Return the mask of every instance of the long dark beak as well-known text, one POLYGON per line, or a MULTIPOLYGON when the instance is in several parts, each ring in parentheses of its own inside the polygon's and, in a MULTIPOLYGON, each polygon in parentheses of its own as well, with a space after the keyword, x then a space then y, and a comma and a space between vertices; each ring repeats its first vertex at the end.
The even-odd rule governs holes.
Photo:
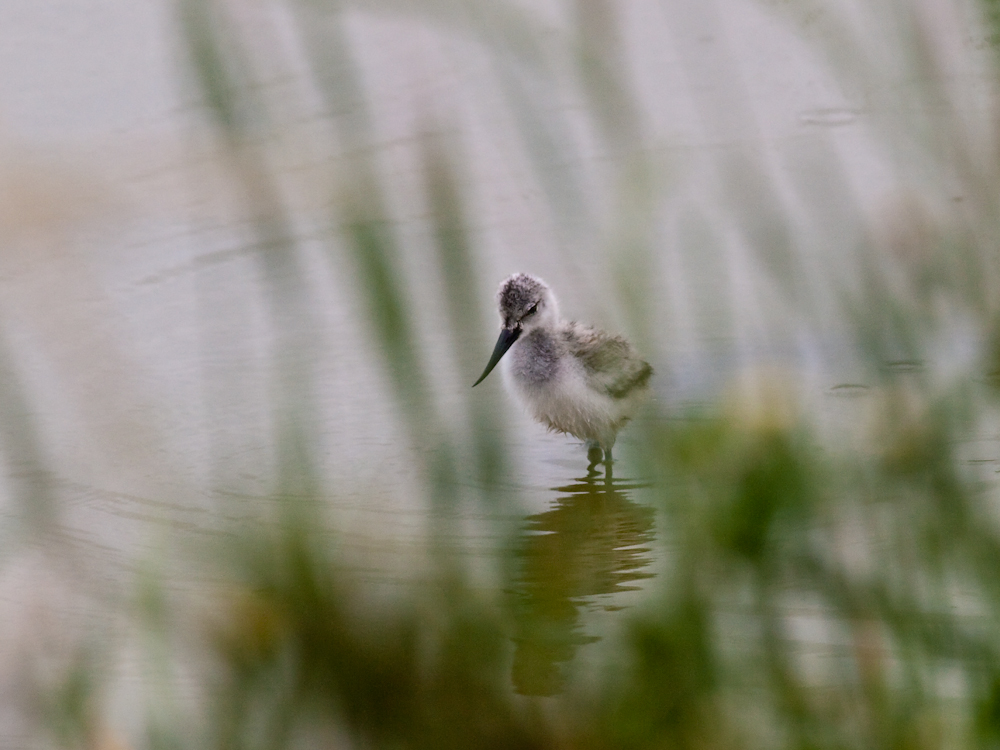
POLYGON ((472 387, 474 387, 483 381, 487 377, 504 355, 517 339, 520 335, 522 330, 519 326, 512 329, 504 328, 501 332, 489 362, 482 374, 472 387))

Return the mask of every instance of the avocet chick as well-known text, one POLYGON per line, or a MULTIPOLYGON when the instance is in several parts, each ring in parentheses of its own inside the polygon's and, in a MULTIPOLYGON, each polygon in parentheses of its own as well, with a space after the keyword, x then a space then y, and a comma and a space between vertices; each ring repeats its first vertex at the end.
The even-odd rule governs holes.
POLYGON ((498 304, 502 329, 490 360, 474 387, 484 380, 510 349, 512 354, 504 362, 506 385, 528 408, 534 417, 553 431, 570 434, 587 442, 589 455, 596 464, 602 450, 605 463, 612 463, 611 451, 619 431, 632 416, 649 392, 648 384, 653 368, 640 358, 626 338, 560 318, 556 297, 547 284, 539 278, 519 272, 506 279, 498 289, 498 304))

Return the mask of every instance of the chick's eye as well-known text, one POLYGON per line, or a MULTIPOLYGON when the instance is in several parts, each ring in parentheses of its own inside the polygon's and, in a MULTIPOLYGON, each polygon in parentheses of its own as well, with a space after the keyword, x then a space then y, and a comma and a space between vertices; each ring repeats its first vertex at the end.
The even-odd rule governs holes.
POLYGON ((533 315, 537 311, 538 303, 535 303, 528 308, 525 313, 523 317, 527 317, 533 315))

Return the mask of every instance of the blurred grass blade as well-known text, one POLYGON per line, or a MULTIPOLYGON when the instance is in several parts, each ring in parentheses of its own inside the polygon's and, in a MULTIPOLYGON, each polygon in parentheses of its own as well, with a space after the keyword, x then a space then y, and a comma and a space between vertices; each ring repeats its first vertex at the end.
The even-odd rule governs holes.
MULTIPOLYGON (((469 347, 466 342, 476 341, 491 328, 484 319, 484 300, 491 299, 490 295, 481 293, 474 248, 466 225, 465 210, 460 197, 459 177, 454 166, 456 147, 449 148, 442 134, 431 133, 422 140, 422 158, 425 183, 436 240, 438 272, 446 290, 445 301, 452 333, 453 352, 463 374, 475 372, 482 365, 480 351, 469 347)), ((481 392, 474 394, 466 392, 465 396, 473 440, 473 452, 480 486, 493 487, 508 470, 505 446, 506 438, 504 430, 494 423, 500 411, 491 397, 481 392)))

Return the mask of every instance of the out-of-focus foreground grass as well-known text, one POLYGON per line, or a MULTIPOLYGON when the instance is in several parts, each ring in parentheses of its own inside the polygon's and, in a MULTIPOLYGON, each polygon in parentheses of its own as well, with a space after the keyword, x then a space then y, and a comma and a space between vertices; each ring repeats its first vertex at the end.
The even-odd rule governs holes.
MULTIPOLYGON (((456 39, 493 73, 492 107, 503 115, 568 266, 597 259, 602 298, 656 362, 668 363, 675 307, 664 303, 663 235, 655 227, 666 205, 684 204, 643 133, 648 106, 634 77, 626 11, 609 0, 574 0, 549 17, 517 2, 288 1, 256 6, 210 0, 178 0, 177 14, 191 85, 204 103, 205 121, 246 209, 266 316, 274 332, 273 420, 281 452, 274 492, 291 497, 274 518, 200 550, 221 592, 194 620, 173 610, 155 570, 145 572, 134 614, 147 635, 152 699, 134 741, 150 748, 445 747, 714 748, 921 748, 1000 746, 1000 518, 996 482, 961 453, 969 436, 996 435, 995 375, 1000 369, 1000 162, 995 118, 973 129, 956 100, 930 10, 877 3, 849 22, 828 9, 775 3, 850 91, 863 91, 880 155, 914 183, 914 197, 887 230, 857 205, 831 141, 815 140, 780 178, 761 154, 729 137, 725 124, 752 111, 724 44, 698 53, 696 40, 722 31, 711 4, 662 3, 663 36, 686 61, 699 117, 709 135, 718 134, 712 207, 692 201, 680 237, 692 246, 684 262, 719 265, 715 284, 691 289, 687 321, 694 327, 720 311, 738 340, 746 299, 770 309, 760 320, 819 347, 830 341, 856 361, 864 383, 839 385, 868 404, 849 440, 826 424, 790 369, 753 369, 689 408, 662 396, 637 425, 633 460, 653 486, 666 571, 644 585, 653 604, 627 613, 618 656, 577 685, 553 680, 545 697, 516 694, 510 685, 514 643, 529 631, 508 593, 476 586, 449 545, 459 462, 471 462, 485 504, 495 483, 516 470, 481 396, 461 395, 462 429, 436 403, 434 370, 421 353, 417 314, 434 304, 456 343, 450 355, 471 376, 483 363, 460 342, 488 340, 491 279, 477 241, 487 217, 477 216, 468 185, 483 176, 463 160, 462 117, 427 101, 419 136, 407 144, 431 241, 413 248, 397 230, 398 188, 374 138, 383 88, 359 41, 358 24, 374 18, 394 33, 456 39), (362 325, 386 374, 427 486, 432 572, 414 590, 374 602, 339 570, 336 538, 326 534, 309 418, 316 377, 310 366, 308 273, 299 244, 311 231, 356 289, 362 325), (301 183, 282 158, 303 110, 314 112, 308 136, 325 145, 330 184, 301 183), (179 699, 171 672, 180 631, 202 663, 185 688, 197 701, 179 699), (290 196, 319 190, 326 224, 306 230, 290 196), (873 84, 890 68, 919 79, 902 102, 873 84), (731 247, 760 275, 743 301, 731 247), (443 299, 421 293, 414 267, 449 291, 443 299), (603 237, 575 261, 573 243, 585 241, 598 223, 603 237), (954 363, 950 340, 971 340, 974 354, 954 363), (695 71, 730 83, 701 90, 695 71)), ((69 668, 38 683, 38 721, 58 747, 111 747, 104 669, 115 647, 96 636, 69 668)), ((4 421, 5 452, 32 463, 31 427, 4 421)), ((995 114, 1000 89, 992 69, 978 92, 995 114)), ((635 544, 649 544, 647 516, 629 517, 635 544)), ((24 507, 46 509, 45 486, 33 483, 24 507)), ((983 3, 983 24, 995 23, 994 3, 983 3)), ((510 566, 561 557, 543 551, 510 566)), ((22 404, 4 403, 4 415, 29 412, 22 404)), ((596 502, 608 514, 614 493, 596 502)))

